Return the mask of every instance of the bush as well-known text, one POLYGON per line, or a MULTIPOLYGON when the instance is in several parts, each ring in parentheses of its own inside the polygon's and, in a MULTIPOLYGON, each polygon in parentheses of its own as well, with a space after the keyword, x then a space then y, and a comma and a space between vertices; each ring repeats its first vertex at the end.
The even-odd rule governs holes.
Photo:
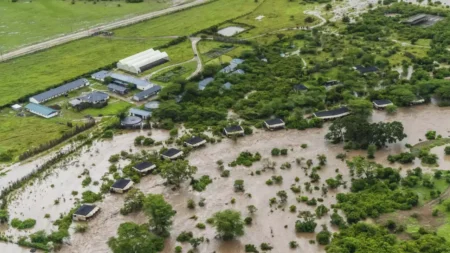
POLYGON ((230 175, 230 170, 224 170, 223 172, 222 170, 221 177, 229 177, 230 175))
POLYGON ((250 253, 259 253, 259 252, 256 247, 257 246, 255 246, 252 244, 249 244, 245 245, 245 252, 250 253))
POLYGON ((191 185, 192 185, 194 190, 201 192, 201 191, 205 190, 208 184, 212 183, 212 181, 208 175, 204 175, 199 179, 194 179, 191 181, 191 185))
POLYGON ((432 140, 436 139, 436 131, 428 131, 425 135, 428 140, 432 140))
POLYGON ((191 199, 190 198, 187 202, 187 207, 190 209, 195 209, 196 205, 195 201, 191 199))
POLYGON ((100 193, 95 193, 89 190, 82 193, 82 201, 85 203, 93 203, 102 199, 102 197, 100 193))
POLYGON ((176 239, 176 241, 181 242, 187 242, 189 241, 194 237, 192 232, 190 231, 184 231, 179 234, 179 235, 176 239))
POLYGON ((204 223, 199 223, 195 226, 200 229, 205 229, 206 227, 204 223))
POLYGON ((234 188, 235 192, 244 192, 245 190, 244 184, 244 180, 235 180, 234 184, 234 188))
POLYGON ((393 114, 397 112, 398 107, 394 105, 390 105, 386 107, 386 110, 388 114, 393 114))
POLYGON ((114 134, 113 135, 113 131, 112 130, 108 130, 104 132, 102 136, 102 138, 107 139, 112 139, 114 134))
POLYGON ((398 162, 402 164, 406 164, 411 163, 414 161, 415 157, 412 153, 406 152, 395 155, 389 155, 387 159, 390 163, 398 162))
POLYGON ((87 231, 88 227, 86 224, 79 224, 75 226, 75 232, 78 233, 83 233, 87 231))
POLYGON ((286 149, 281 149, 280 152, 281 155, 287 155, 288 154, 288 150, 286 149))
POLYGON ((265 251, 269 251, 273 249, 273 245, 272 247, 269 243, 261 243, 260 247, 261 249, 261 250, 265 251))
POLYGON ((272 156, 279 156, 280 154, 280 149, 276 148, 273 148, 271 152, 272 156))
POLYGON ((253 220, 252 217, 246 217, 244 220, 245 224, 250 225, 251 225, 253 220))
POLYGON ((32 219, 28 219, 21 221, 21 220, 17 218, 13 218, 11 222, 11 226, 20 230, 22 229, 26 229, 33 228, 35 226, 36 222, 36 220, 32 219))
POLYGON ((291 241, 290 240, 289 245, 291 249, 295 249, 299 246, 297 242, 295 241, 291 241))
POLYGON ((180 246, 176 246, 175 249, 175 253, 182 253, 182 247, 180 246))
POLYGON ((450 155, 450 146, 446 146, 444 150, 446 155, 450 155))
POLYGON ((87 176, 82 182, 82 186, 85 187, 87 187, 92 181, 91 177, 87 176))

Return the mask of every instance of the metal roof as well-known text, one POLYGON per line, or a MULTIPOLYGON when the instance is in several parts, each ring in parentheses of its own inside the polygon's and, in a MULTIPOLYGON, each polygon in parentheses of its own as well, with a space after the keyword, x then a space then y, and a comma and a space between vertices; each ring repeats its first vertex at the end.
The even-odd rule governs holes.
POLYGON ((91 75, 92 78, 98 80, 105 80, 103 79, 111 75, 111 72, 103 70, 100 71, 95 73, 91 75))
POLYGON ((26 105, 25 108, 31 111, 44 115, 50 115, 56 112, 58 112, 57 111, 53 109, 46 106, 45 106, 38 104, 32 103, 30 103, 26 105))
POLYGON ((160 102, 158 101, 151 101, 149 102, 144 105, 145 109, 151 110, 159 108, 160 102))
POLYGON ((206 78, 202 80, 198 83, 198 86, 199 90, 204 90, 208 84, 209 84, 214 81, 214 78, 210 77, 206 78))
POLYGON ((117 73, 113 73, 109 76, 111 76, 111 78, 118 80, 122 82, 133 84, 137 86, 138 87, 143 87, 152 86, 153 84, 145 80, 133 77, 134 76, 125 75, 117 73))
POLYGON ((391 101, 387 99, 383 99, 379 100, 374 100, 373 103, 375 103, 377 105, 385 105, 392 104, 392 101, 391 101))
POLYGON ((142 162, 133 166, 136 169, 140 171, 144 170, 153 166, 154 166, 154 164, 150 162, 146 161, 144 162, 142 162))
POLYGON ((221 70, 219 71, 222 73, 229 73, 234 71, 238 65, 244 62, 244 60, 237 58, 231 60, 230 65, 229 65, 221 70))
POLYGON ((301 91, 307 90, 308 89, 305 85, 301 84, 298 84, 293 86, 294 90, 301 91))
POLYGON ((113 83, 111 83, 107 85, 108 89, 112 89, 120 92, 124 92, 128 89, 127 88, 113 83))
POLYGON ((204 141, 205 140, 200 137, 196 136, 195 136, 186 141, 186 143, 191 144, 189 145, 194 145, 200 143, 204 141))
POLYGON ((284 121, 278 118, 273 118, 275 119, 270 119, 265 121, 265 123, 269 125, 273 125, 284 124, 284 121))
POLYGON ((126 179, 118 179, 111 187, 113 188, 124 189, 131 181, 132 180, 126 179))
POLYGON ((243 128, 241 126, 237 125, 233 126, 230 126, 225 128, 225 130, 229 133, 243 131, 243 128))
POLYGON ((350 110, 346 107, 341 107, 341 108, 325 111, 321 111, 314 113, 316 117, 323 117, 336 116, 342 114, 348 113, 349 111, 350 110))
POLYGON ((62 95, 72 90, 80 88, 84 86, 88 83, 88 79, 82 78, 68 83, 58 87, 42 93, 31 97, 32 98, 39 102, 42 102, 47 100, 53 97, 62 95))
POLYGON ((147 111, 135 108, 132 108, 129 110, 130 114, 143 116, 146 117, 151 116, 151 113, 147 111))
POLYGON ((223 88, 228 90, 231 89, 232 85, 230 82, 226 82, 228 83, 223 84, 223 88))
POLYGON ((97 207, 94 205, 83 205, 79 208, 78 208, 74 214, 77 215, 81 215, 85 216, 87 215, 97 207))
POLYGON ((96 103, 100 101, 107 100, 109 97, 109 95, 103 92, 98 91, 94 91, 84 96, 77 98, 80 100, 84 102, 92 103, 96 103))
POLYGON ((133 96, 137 97, 140 100, 144 99, 152 95, 153 95, 161 90, 161 86, 157 85, 154 85, 154 86, 148 89, 138 93, 133 96))
POLYGON ((171 148, 169 149, 163 153, 164 156, 171 157, 181 152, 182 152, 182 151, 175 148, 171 148))

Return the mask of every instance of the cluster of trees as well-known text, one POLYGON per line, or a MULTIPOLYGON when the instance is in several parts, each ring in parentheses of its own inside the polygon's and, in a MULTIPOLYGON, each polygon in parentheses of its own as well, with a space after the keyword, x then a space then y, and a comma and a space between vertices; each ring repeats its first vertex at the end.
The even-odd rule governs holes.
POLYGON ((370 123, 363 117, 357 115, 353 115, 339 119, 333 122, 329 129, 329 133, 326 134, 325 138, 335 143, 346 141, 346 147, 355 149, 364 148, 368 148, 369 144, 373 144, 378 148, 384 147, 388 143, 394 143, 402 140, 406 137, 402 123, 397 121, 391 122, 382 122, 370 123))
POLYGON ((390 234, 388 230, 379 226, 369 224, 360 222, 351 226, 346 229, 342 230, 339 234, 335 234, 331 244, 326 247, 327 253, 357 252, 376 253, 405 253, 410 252, 433 253, 443 253, 448 252, 450 245, 445 239, 434 234, 424 231, 416 236, 411 240, 399 240, 395 235, 390 234))
POLYGON ((336 207, 343 210, 349 223, 355 223, 368 217, 376 218, 381 214, 398 210, 407 210, 418 205, 419 199, 418 195, 411 191, 401 188, 401 175, 397 169, 387 168, 373 162, 371 162, 362 157, 356 157, 347 162, 351 175, 355 177, 352 181, 350 193, 340 193, 336 195, 337 202, 336 207))

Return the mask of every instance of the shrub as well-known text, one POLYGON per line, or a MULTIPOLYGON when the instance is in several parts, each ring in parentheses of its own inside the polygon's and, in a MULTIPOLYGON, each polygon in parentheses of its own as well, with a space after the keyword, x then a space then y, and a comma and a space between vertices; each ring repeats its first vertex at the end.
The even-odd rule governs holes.
POLYGON ((396 107, 398 106, 392 105, 388 105, 386 108, 386 110, 388 114, 392 114, 396 113, 398 108, 396 107))
POLYGON ((290 209, 290 212, 296 212, 296 206, 295 205, 291 205, 289 209, 290 209))
POLYGON ((261 249, 261 250, 265 251, 269 251, 273 249, 273 245, 272 247, 269 243, 261 243, 260 247, 261 249))
POLYGON ((299 246, 297 242, 295 241, 291 241, 290 240, 289 245, 291 249, 295 249, 299 246))
POLYGON ((83 233, 87 231, 88 227, 86 224, 77 224, 75 227, 75 232, 78 233, 83 233))
POLYGON ((450 155, 450 146, 446 146, 444 150, 446 155, 450 155))
POLYGON ((191 181, 191 185, 192 185, 194 190, 201 192, 201 191, 205 190, 208 184, 212 183, 212 181, 208 175, 204 175, 198 180, 194 179, 191 181))
POLYGON ((200 229, 205 229, 206 227, 204 223, 199 223, 195 226, 200 229))
POLYGON ((234 184, 234 188, 235 192, 244 192, 245 190, 244 184, 244 180, 235 180, 234 184))
POLYGON ((82 182, 82 186, 85 187, 87 187, 92 181, 91 177, 87 176, 82 182))
POLYGON ((250 225, 251 225, 253 220, 252 217, 246 217, 244 220, 245 224, 250 225))
POLYGON ((223 172, 222 170, 221 177, 229 177, 230 175, 230 170, 224 170, 223 172))
POLYGON ((425 135, 428 140, 432 140, 436 139, 436 131, 428 131, 425 135))
POLYGON ((281 155, 287 155, 288 154, 288 150, 286 149, 281 149, 280 152, 281 155))
POLYGON ((195 201, 191 199, 190 198, 187 202, 187 207, 190 209, 195 209, 196 205, 195 201))
POLYGON ((194 237, 192 232, 190 231, 184 231, 179 234, 179 235, 176 239, 176 241, 181 242, 187 242, 189 241, 194 237))
POLYGON ((175 253, 182 253, 182 247, 180 246, 176 246, 175 249, 175 253))
POLYGON ((280 154, 280 149, 276 148, 273 148, 271 152, 272 156, 279 156, 280 154))
POLYGON ((307 144, 301 144, 301 148, 305 149, 309 146, 307 144))
POLYGON ((82 201, 85 203, 93 203, 102 199, 102 197, 100 193, 95 193, 89 190, 82 193, 82 201))
POLYGON ((111 130, 107 130, 103 133, 102 138, 107 139, 112 139, 113 137, 113 131, 111 130))
POLYGON ((250 253, 257 253, 259 252, 256 247, 257 246, 255 246, 252 244, 249 244, 245 245, 245 252, 250 253))
POLYGON ((35 226, 36 222, 36 220, 32 219, 28 219, 21 221, 21 220, 17 218, 13 218, 11 222, 11 226, 20 230, 22 229, 26 229, 33 228, 35 226))

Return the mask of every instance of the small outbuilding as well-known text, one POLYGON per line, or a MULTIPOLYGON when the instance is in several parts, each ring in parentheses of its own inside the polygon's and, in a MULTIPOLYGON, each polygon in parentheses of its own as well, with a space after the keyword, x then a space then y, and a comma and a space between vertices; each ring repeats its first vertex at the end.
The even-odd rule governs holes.
POLYGON ((361 73, 360 74, 364 75, 369 73, 373 73, 378 71, 378 68, 375 66, 366 66, 368 67, 364 66, 358 65, 353 68, 361 73))
POLYGON ((241 126, 237 125, 233 126, 225 127, 223 130, 225 135, 228 136, 239 135, 243 136, 244 134, 244 130, 241 126))
POLYGON ((222 87, 227 90, 230 90, 232 86, 233 85, 229 82, 226 82, 225 85, 224 83, 222 87))
POLYGON ((267 129, 272 130, 281 129, 285 128, 285 123, 282 119, 276 118, 272 119, 270 119, 265 121, 264 124, 267 129))
POLYGON ((76 221, 86 221, 94 217, 100 210, 100 208, 95 205, 89 204, 83 204, 82 206, 77 209, 73 215, 73 220, 76 221))
POLYGON ((329 80, 331 81, 327 81, 322 84, 327 88, 331 88, 329 87, 335 86, 341 84, 340 81, 336 80, 329 80))
POLYGON ((417 97, 416 98, 416 99, 411 102, 411 105, 416 105, 425 103, 425 99, 419 96, 417 97))
POLYGON ((157 95, 161 90, 162 89, 161 86, 157 85, 155 85, 151 87, 138 93, 133 96, 133 100, 138 101, 142 101, 149 98, 150 97, 157 95))
POLYGON ((205 144, 206 144, 207 141, 197 136, 195 136, 191 138, 184 142, 185 145, 193 148, 201 146, 205 144))
POLYGON ((141 117, 139 118, 146 119, 151 117, 151 112, 135 108, 131 108, 129 111, 130 116, 141 117))
POLYGON ((336 109, 325 111, 321 111, 314 113, 314 116, 318 118, 320 118, 326 120, 334 119, 346 116, 347 115, 351 113, 347 107, 341 107, 336 109))
POLYGON ((12 109, 16 111, 18 111, 22 109, 22 106, 18 104, 15 104, 11 106, 12 109))
POLYGON ((390 100, 384 99, 380 100, 375 100, 372 102, 375 109, 383 109, 387 107, 388 106, 393 105, 393 104, 390 100))
POLYGON ((202 80, 198 83, 198 89, 200 90, 204 90, 206 87, 207 86, 212 82, 214 81, 214 78, 210 77, 209 77, 207 78, 206 78, 202 80))
POLYGON ((45 118, 51 118, 57 116, 59 112, 58 111, 46 106, 34 103, 30 103, 25 106, 25 109, 32 113, 45 118))
POLYGON ((146 161, 139 163, 133 166, 133 169, 138 172, 142 174, 147 174, 152 172, 156 167, 156 165, 150 162, 146 161))
POLYGON ((109 85, 108 83, 108 87, 107 85, 109 91, 112 92, 122 95, 123 95, 127 94, 129 90, 128 89, 128 88, 114 83, 110 83, 109 85))
POLYGON ((124 127, 128 127, 132 128, 136 127, 140 127, 142 123, 142 118, 135 116, 128 116, 121 120, 121 125, 124 127))
POLYGON ((182 156, 183 155, 183 151, 179 150, 175 148, 169 148, 168 150, 163 153, 161 155, 163 159, 170 160, 174 160, 182 156))
POLYGON ((298 84, 293 86, 293 90, 297 92, 307 91, 309 89, 303 84, 298 84))
POLYGON ((133 185, 134 184, 132 180, 128 179, 119 179, 111 186, 110 191, 112 192, 119 193, 123 193, 129 190, 133 185))

